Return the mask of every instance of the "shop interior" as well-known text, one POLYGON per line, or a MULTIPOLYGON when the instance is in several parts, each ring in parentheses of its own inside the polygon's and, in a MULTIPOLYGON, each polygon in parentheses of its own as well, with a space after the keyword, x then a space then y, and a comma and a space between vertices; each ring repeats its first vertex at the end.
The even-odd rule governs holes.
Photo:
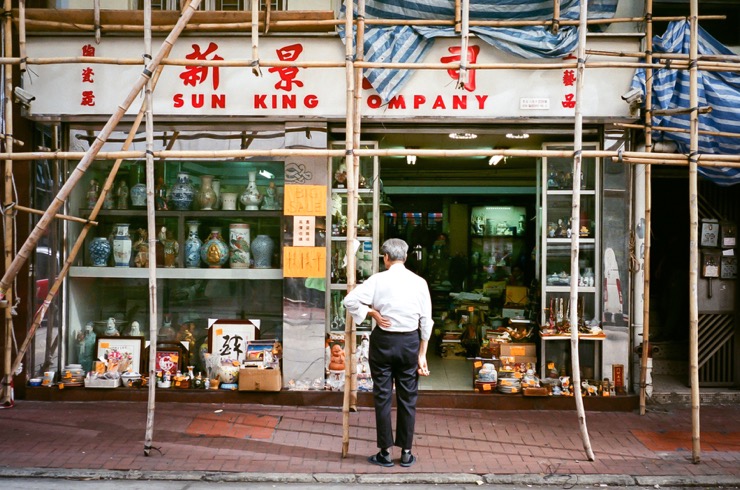
MULTIPOLYGON (((497 158, 487 156, 459 157, 440 157, 418 156, 414 158, 388 156, 379 158, 379 174, 382 185, 379 211, 382 216, 378 243, 393 237, 403 238, 410 246, 407 266, 426 279, 431 289, 435 327, 430 343, 428 359, 432 376, 420 380, 422 390, 473 390, 471 358, 488 358, 497 356, 487 346, 496 335, 501 335, 502 325, 515 340, 538 344, 537 325, 540 313, 538 279, 538 220, 537 187, 540 180, 539 159, 533 156, 497 158)), ((452 131, 442 128, 386 128, 376 133, 362 136, 369 141, 377 141, 380 149, 541 149, 545 143, 572 144, 572 129, 553 127, 543 128, 504 126, 468 127, 452 131)), ((591 130, 585 132, 590 141, 598 141, 598 131, 591 130)), ((536 357, 537 352, 527 352, 528 356, 536 357)))

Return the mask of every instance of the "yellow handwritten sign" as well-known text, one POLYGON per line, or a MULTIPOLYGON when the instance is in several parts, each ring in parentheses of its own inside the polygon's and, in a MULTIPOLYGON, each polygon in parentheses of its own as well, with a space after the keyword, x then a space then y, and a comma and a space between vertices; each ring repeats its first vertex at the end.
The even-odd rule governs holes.
POLYGON ((287 246, 283 248, 284 252, 284 277, 325 277, 326 273, 326 249, 323 247, 289 247, 287 246))
POLYGON ((292 216, 300 215, 305 216, 326 216, 326 198, 327 190, 326 186, 320 185, 294 185, 286 184, 284 191, 284 214, 292 216))

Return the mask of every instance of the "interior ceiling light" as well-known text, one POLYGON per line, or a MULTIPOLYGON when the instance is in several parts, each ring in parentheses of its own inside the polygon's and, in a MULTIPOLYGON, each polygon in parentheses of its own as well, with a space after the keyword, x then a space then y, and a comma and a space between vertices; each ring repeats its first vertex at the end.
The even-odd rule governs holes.
POLYGON ((523 133, 508 133, 506 134, 506 138, 511 139, 526 139, 530 138, 528 133, 521 132, 523 133))
POLYGON ((266 170, 263 169, 258 172, 260 176, 264 177, 268 179, 273 179, 276 177, 272 173, 266 170))
POLYGON ((463 133, 450 133, 448 137, 452 139, 465 140, 473 139, 477 138, 477 134, 473 133, 461 132, 463 133))
POLYGON ((501 161, 505 159, 505 155, 494 155, 490 157, 489 161, 489 165, 494 166, 501 162, 501 161))
POLYGON ((415 165, 417 157, 415 156, 417 155, 408 155, 406 156, 407 164, 410 165, 415 165))

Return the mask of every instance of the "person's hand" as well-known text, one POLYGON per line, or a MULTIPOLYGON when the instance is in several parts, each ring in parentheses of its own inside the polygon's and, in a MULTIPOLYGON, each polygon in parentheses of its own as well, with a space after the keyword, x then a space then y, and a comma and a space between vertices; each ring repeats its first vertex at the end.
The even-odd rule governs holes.
POLYGON ((370 313, 372 317, 380 327, 385 328, 389 328, 391 325, 391 321, 388 319, 384 317, 376 310, 372 310, 371 313, 370 313))
POLYGON ((419 364, 418 371, 417 369, 419 375, 424 376, 429 376, 430 374, 425 354, 424 356, 420 354, 419 357, 418 366, 419 364))

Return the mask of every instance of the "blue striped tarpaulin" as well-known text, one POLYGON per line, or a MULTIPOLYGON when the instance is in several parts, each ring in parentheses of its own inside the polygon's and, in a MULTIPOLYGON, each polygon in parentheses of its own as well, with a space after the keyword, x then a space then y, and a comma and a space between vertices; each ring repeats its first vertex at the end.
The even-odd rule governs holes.
MULTIPOLYGON (((503 27, 489 27, 471 26, 470 31, 484 41, 506 52, 525 58, 558 58, 566 56, 576 49, 579 29, 575 26, 561 26, 556 35, 545 26, 503 27)), ((418 62, 422 59, 436 37, 459 37, 452 26, 381 26, 367 25, 365 31, 364 45, 366 61, 375 62, 418 62)), ((454 0, 366 0, 365 14, 367 18, 404 19, 454 19, 454 0)), ((470 0, 470 20, 547 20, 553 18, 553 0, 470 0)), ((411 74, 410 70, 381 69, 365 69, 364 76, 386 102, 399 92, 405 81, 411 74)), ((588 0, 588 15, 590 19, 613 18, 618 0, 588 0)), ((564 0, 561 4, 560 18, 573 20, 579 17, 580 0, 564 0)), ((340 26, 338 30, 344 41, 344 27, 340 26)))
MULTIPOLYGON (((699 115, 699 129, 706 131, 740 133, 740 74, 729 72, 718 72, 698 71, 698 107, 711 107, 711 112, 699 115)), ((690 108, 690 74, 688 70, 662 69, 653 71, 653 109, 690 108)), ((660 58, 660 53, 690 53, 690 23, 686 20, 671 22, 663 36, 655 36, 653 42, 653 50, 654 58, 660 58)), ((737 155, 740 151, 740 138, 699 134, 699 153, 737 155)), ((702 167, 699 160, 698 172, 719 185, 732 185, 740 182, 740 169, 725 167, 702 167)), ((703 55, 733 55, 734 53, 720 43, 699 26, 698 31, 698 54, 703 55)), ((667 127, 690 129, 690 114, 684 114, 652 116, 652 124, 654 128, 667 127)), ((675 141, 681 153, 688 154, 690 146, 690 133, 662 132, 656 131, 656 142, 663 138, 675 141)), ((631 86, 645 92, 645 69, 638 69, 633 79, 631 86)))

